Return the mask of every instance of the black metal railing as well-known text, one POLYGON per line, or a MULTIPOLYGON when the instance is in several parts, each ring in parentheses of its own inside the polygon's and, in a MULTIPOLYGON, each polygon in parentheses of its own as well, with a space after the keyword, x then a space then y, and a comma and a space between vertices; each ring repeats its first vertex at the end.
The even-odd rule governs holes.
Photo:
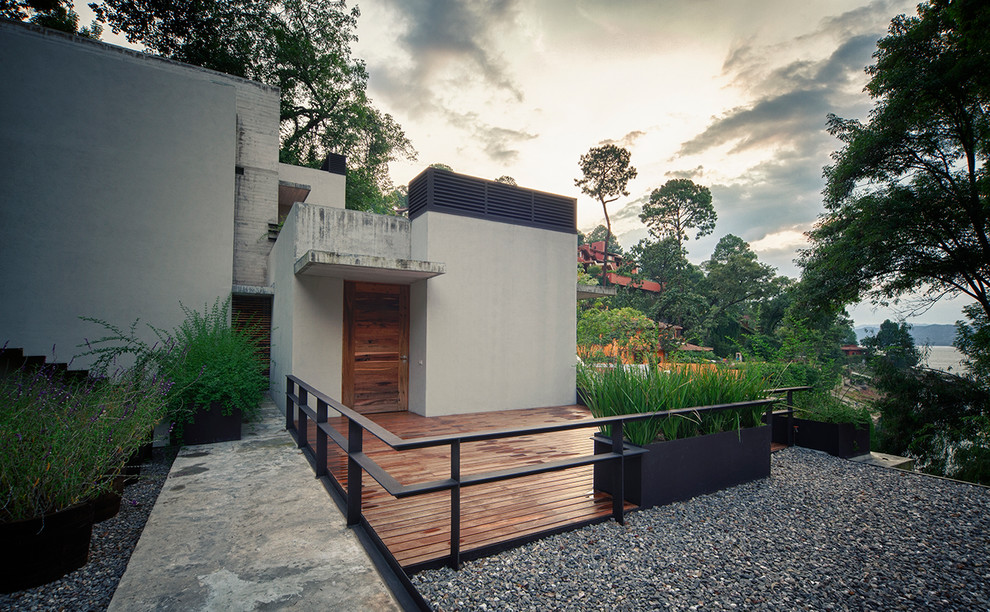
POLYGON ((612 518, 624 525, 624 483, 625 458, 646 452, 641 448, 623 442, 624 423, 683 414, 692 414, 750 407, 765 406, 767 424, 771 423, 772 408, 777 399, 771 398, 760 400, 637 414, 587 419, 535 426, 403 439, 295 377, 288 374, 286 389, 286 430, 295 431, 299 448, 308 447, 308 429, 310 419, 315 425, 314 470, 318 478, 329 476, 346 499, 346 519, 349 526, 358 525, 362 520, 362 472, 366 472, 392 496, 402 498, 450 490, 450 551, 447 564, 457 570, 461 560, 460 543, 461 487, 494 482, 599 463, 612 463, 617 488, 612 495, 612 518), (462 443, 541 434, 585 428, 597 428, 611 425, 611 447, 610 452, 544 462, 530 465, 467 475, 461 474, 460 464, 462 443), (362 450, 366 431, 396 451, 442 446, 450 446, 450 478, 412 484, 401 484, 362 450), (327 445, 330 439, 347 454, 347 486, 346 491, 327 470, 327 445), (342 415, 349 424, 346 438, 327 421, 331 408, 342 415), (314 410, 310 405, 312 399, 317 404, 314 410))
POLYGON ((776 416, 786 417, 787 421, 786 429, 787 431, 787 446, 794 446, 794 432, 793 421, 795 409, 793 398, 794 392, 811 390, 812 386, 794 386, 774 389, 768 392, 775 395, 786 394, 783 405, 779 410, 774 410, 767 420, 767 424, 772 427, 773 423, 772 418, 776 416))

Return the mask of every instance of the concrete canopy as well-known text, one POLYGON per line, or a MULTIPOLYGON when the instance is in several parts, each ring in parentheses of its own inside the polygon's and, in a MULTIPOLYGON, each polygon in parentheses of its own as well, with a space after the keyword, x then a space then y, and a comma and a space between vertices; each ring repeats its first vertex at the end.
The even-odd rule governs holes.
POLYGON ((346 280, 395 284, 407 284, 441 275, 446 271, 444 263, 365 255, 345 254, 311 249, 296 261, 294 268, 295 274, 339 278, 346 280))

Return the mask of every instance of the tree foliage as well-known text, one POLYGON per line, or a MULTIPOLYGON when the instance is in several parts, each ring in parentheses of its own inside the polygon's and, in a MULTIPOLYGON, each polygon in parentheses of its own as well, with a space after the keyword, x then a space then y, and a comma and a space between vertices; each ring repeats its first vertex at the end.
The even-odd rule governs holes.
POLYGON ((902 321, 898 324, 887 319, 881 324, 877 333, 864 338, 861 345, 867 349, 868 359, 874 364, 879 361, 885 362, 885 366, 900 368, 912 367, 918 364, 921 357, 910 333, 910 325, 902 321))
POLYGON ((878 431, 879 451, 888 453, 915 456, 919 470, 990 485, 990 392, 972 379, 934 370, 886 366, 879 370, 875 382, 883 397, 873 406, 881 415, 878 431))
MULTIPOLYGON (((611 223, 608 213, 607 204, 616 200, 621 196, 628 196, 627 186, 629 181, 637 176, 637 170, 630 165, 630 151, 612 144, 608 144, 593 148, 579 158, 579 166, 583 177, 575 180, 575 185, 579 187, 583 193, 599 201, 602 207, 606 223, 606 244, 611 244, 611 223)), ((606 249, 605 260, 603 268, 603 279, 608 266, 608 250, 606 249)))
POLYGON ((809 304, 837 308, 865 297, 879 303, 919 291, 929 304, 945 295, 964 293, 978 302, 985 313, 990 314, 990 239, 987 232, 990 196, 986 162, 990 143, 987 61, 990 56, 990 39, 984 26, 990 23, 990 6, 984 2, 961 0, 921 4, 918 17, 896 16, 886 37, 879 41, 867 89, 875 104, 867 123, 829 116, 827 129, 844 144, 824 171, 826 212, 810 234, 811 248, 802 253, 800 262, 811 290, 809 304))
POLYGON ((640 219, 649 227, 652 234, 657 238, 674 237, 680 245, 688 238, 687 229, 697 229, 696 238, 710 234, 714 229, 717 218, 717 214, 712 203, 712 195, 707 187, 701 186, 688 179, 673 179, 668 181, 661 187, 653 190, 648 202, 644 204, 640 219))
POLYGON ((400 126, 387 114, 376 109, 366 95, 368 75, 363 61, 351 57, 350 49, 359 14, 357 7, 348 9, 344 0, 208 0, 191 2, 187 0, 105 0, 99 5, 91 5, 101 22, 108 23, 116 34, 123 32, 129 41, 145 45, 149 50, 169 58, 276 86, 280 88, 280 162, 319 167, 331 151, 348 157, 347 207, 376 211, 387 205, 392 186, 388 174, 388 163, 400 158, 415 159, 415 152, 400 126))
POLYGON ((637 361, 647 354, 655 354, 659 340, 656 324, 641 312, 631 308, 589 308, 580 314, 577 324, 577 345, 584 347, 607 346, 614 342, 618 348, 636 357, 637 361))
POLYGON ((707 273, 706 279, 715 316, 743 303, 761 298, 773 288, 770 284, 775 275, 775 269, 767 264, 760 263, 756 255, 745 241, 729 233, 718 242, 710 259, 703 263, 702 267, 707 273))
POLYGON ((25 21, 40 26, 86 37, 98 39, 102 33, 102 26, 95 21, 88 27, 79 28, 79 16, 75 11, 71 0, 0 0, 0 18, 18 21, 25 21))

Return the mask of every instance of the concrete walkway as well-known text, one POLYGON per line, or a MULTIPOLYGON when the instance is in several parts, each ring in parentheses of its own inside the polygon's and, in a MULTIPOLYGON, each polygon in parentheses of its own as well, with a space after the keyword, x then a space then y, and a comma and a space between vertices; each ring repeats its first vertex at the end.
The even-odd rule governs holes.
POLYGON ((109 607, 109 611, 304 610, 396 610, 400 608, 358 540, 298 449, 284 429, 284 418, 269 399, 263 405, 263 421, 245 427, 242 441, 185 447, 179 452, 109 607))

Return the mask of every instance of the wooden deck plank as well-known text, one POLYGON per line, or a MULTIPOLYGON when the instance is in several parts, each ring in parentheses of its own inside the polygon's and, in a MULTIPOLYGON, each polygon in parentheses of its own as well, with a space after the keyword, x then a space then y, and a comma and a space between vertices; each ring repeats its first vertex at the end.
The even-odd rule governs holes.
MULTIPOLYGON (((611 516, 612 504, 610 496, 593 491, 593 466, 584 466, 503 481, 463 487, 461 491, 461 551, 467 552, 578 523, 611 516)), ((450 553, 450 493, 446 491, 396 500, 367 474, 362 475, 362 502, 364 516, 401 565, 406 567, 442 559, 450 553)), ((464 476, 593 454, 594 427, 575 430, 467 443, 461 447, 461 472, 464 476)), ((368 416, 375 422, 405 439, 519 427, 591 418, 586 408, 577 406, 554 407, 426 418, 402 411, 368 416)), ((403 485, 450 478, 450 446, 396 452, 372 435, 364 434, 364 452, 403 485)), ((333 442, 328 443, 327 468, 346 489, 347 457, 333 442)), ((348 423, 341 417, 329 422, 346 437, 348 423)), ((315 425, 308 423, 307 434, 311 448, 315 447, 315 425)))

